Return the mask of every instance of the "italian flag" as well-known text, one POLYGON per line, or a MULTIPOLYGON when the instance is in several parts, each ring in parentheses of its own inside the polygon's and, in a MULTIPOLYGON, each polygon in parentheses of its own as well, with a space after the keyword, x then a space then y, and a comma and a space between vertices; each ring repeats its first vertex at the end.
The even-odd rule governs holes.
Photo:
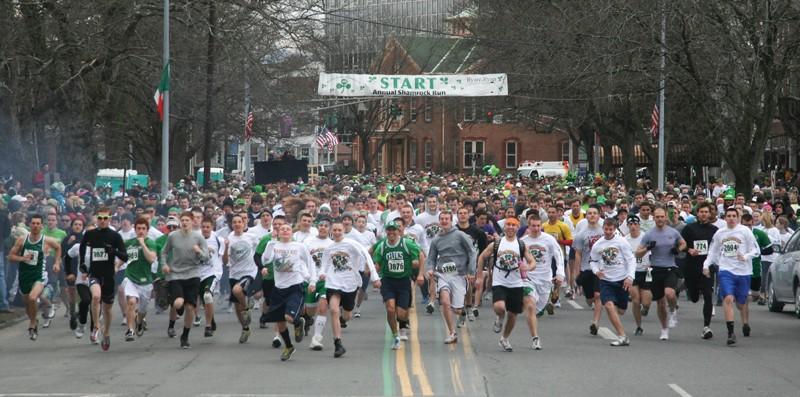
POLYGON ((164 111, 163 107, 164 101, 164 93, 169 91, 169 80, 170 70, 169 64, 166 64, 163 69, 161 77, 160 83, 153 97, 156 104, 158 115, 159 113, 159 120, 163 122, 163 117, 164 111))

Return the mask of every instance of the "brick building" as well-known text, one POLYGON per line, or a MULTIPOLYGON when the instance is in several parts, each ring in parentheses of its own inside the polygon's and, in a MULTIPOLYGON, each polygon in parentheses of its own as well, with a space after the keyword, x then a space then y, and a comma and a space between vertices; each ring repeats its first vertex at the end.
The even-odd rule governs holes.
MULTIPOLYGON (((471 172, 474 165, 478 172, 483 165, 494 164, 501 169, 511 171, 524 161, 563 161, 569 159, 569 137, 564 131, 548 127, 541 116, 531 117, 518 113, 515 98, 508 97, 459 98, 407 97, 387 100, 402 110, 398 116, 370 140, 370 153, 374 153, 373 169, 383 174, 401 173, 410 170, 422 170, 471 172)), ((479 63, 475 42, 467 38, 394 37, 387 41, 382 59, 376 60, 373 70, 381 74, 470 74, 479 63)), ((360 140, 345 136, 344 142, 352 142, 352 159, 340 154, 339 161, 352 161, 360 171, 365 165, 360 157, 360 140)))

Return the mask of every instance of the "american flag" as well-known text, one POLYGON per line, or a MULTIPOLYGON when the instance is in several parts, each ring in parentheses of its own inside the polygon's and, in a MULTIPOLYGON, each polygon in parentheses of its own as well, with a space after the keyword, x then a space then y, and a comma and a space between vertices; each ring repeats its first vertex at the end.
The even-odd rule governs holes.
POLYGON ((338 137, 325 126, 319 128, 317 132, 316 143, 322 148, 326 148, 329 150, 333 150, 335 146, 339 143, 338 137))
POLYGON ((244 131, 244 137, 245 141, 249 141, 253 134, 254 115, 252 108, 248 103, 248 110, 246 118, 245 126, 244 131))
POLYGON ((659 106, 658 101, 656 101, 653 108, 651 116, 651 129, 650 129, 653 139, 658 139, 659 128, 660 118, 659 106))

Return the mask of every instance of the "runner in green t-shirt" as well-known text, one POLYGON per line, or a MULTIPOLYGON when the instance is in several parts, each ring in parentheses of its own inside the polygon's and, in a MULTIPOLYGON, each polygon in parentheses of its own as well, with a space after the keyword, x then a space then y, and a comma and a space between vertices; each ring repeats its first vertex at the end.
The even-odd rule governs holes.
POLYGON ((386 238, 376 243, 372 250, 375 265, 381 278, 381 294, 385 303, 387 312, 387 321, 392 331, 394 339, 392 349, 396 350, 400 348, 400 341, 408 339, 406 327, 402 327, 398 336, 398 322, 408 322, 408 310, 412 292, 410 280, 414 264, 420 258, 420 248, 413 240, 401 236, 400 227, 396 222, 390 221, 385 225, 386 238))
POLYGON ((137 336, 142 336, 144 331, 144 320, 152 291, 153 275, 153 267, 157 259, 157 247, 155 242, 146 236, 149 229, 149 224, 146 219, 140 218, 134 225, 136 237, 125 242, 126 249, 128 256, 128 261, 122 286, 127 301, 126 314, 128 329, 125 335, 125 341, 134 341, 134 327, 137 336))
MULTIPOLYGON (((55 307, 54 302, 56 295, 60 296, 62 301, 67 308, 68 314, 71 307, 67 293, 60 290, 66 285, 64 273, 60 273, 56 274, 53 270, 54 258, 55 250, 45 248, 44 257, 44 267, 47 275, 45 278, 45 287, 40 297, 40 306, 44 320, 42 324, 42 328, 49 328, 51 322, 55 315, 55 307)), ((65 231, 58 228, 58 217, 56 213, 52 212, 46 215, 45 224, 42 233, 45 236, 59 242, 63 241, 67 234, 65 231)))

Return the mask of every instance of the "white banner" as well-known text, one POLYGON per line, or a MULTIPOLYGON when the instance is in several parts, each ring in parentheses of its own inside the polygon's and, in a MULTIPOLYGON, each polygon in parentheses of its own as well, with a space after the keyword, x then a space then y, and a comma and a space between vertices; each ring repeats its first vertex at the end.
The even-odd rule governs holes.
POLYGON ((435 97, 447 97, 507 96, 508 92, 507 78, 506 74, 499 74, 471 75, 467 74, 447 75, 386 75, 321 73, 319 77, 318 94, 325 96, 356 97, 376 96, 387 97, 412 96, 435 97))

